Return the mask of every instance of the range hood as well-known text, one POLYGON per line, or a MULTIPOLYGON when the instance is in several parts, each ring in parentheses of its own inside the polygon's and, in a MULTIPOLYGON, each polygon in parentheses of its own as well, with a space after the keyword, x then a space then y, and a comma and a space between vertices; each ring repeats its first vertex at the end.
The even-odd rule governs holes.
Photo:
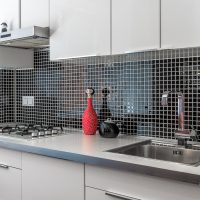
POLYGON ((49 28, 47 27, 43 27, 33 26, 33 27, 18 29, 17 30, 0 33, 0 46, 4 46, 13 47, 23 48, 27 49, 40 47, 49 45, 49 28))

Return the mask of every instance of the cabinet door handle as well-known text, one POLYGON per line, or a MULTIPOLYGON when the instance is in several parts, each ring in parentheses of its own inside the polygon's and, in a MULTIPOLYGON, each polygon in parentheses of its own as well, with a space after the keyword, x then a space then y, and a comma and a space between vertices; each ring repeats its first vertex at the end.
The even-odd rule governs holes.
POLYGON ((142 200, 140 199, 131 197, 124 195, 119 194, 107 191, 106 190, 105 195, 113 197, 118 199, 125 200, 142 200))
POLYGON ((4 164, 0 164, 0 168, 8 169, 9 167, 9 166, 4 164))

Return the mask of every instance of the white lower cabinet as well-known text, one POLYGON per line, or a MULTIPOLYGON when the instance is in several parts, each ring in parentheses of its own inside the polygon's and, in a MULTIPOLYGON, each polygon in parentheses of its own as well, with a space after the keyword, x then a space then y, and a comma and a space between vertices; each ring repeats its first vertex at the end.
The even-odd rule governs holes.
POLYGON ((23 170, 22 175, 22 200, 84 200, 84 165, 79 163, 58 159, 42 156, 26 153, 22 153, 22 166, 23 170))
POLYGON ((86 165, 85 168, 86 195, 86 200, 117 200, 121 199, 126 200, 190 200, 199 200, 200 196, 200 188, 198 185, 176 181, 168 179, 160 178, 136 173, 108 168, 104 168, 100 167, 86 165))
POLYGON ((0 199, 3 200, 21 200, 21 171, 20 169, 16 169, 11 167, 1 166, 1 163, 0 165, 0 199))
POLYGON ((21 200, 21 176, 22 172, 21 167, 21 152, 18 152, 1 148, 0 149, 0 200, 21 200))

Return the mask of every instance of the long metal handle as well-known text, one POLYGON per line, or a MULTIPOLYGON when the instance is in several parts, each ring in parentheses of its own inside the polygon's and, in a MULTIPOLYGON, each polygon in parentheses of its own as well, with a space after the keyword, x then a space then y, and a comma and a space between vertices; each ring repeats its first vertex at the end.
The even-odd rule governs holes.
POLYGON ((131 197, 124 195, 119 194, 107 191, 106 190, 105 195, 120 199, 125 200, 142 200, 140 199, 131 197))
POLYGON ((9 167, 9 166, 4 164, 0 164, 0 168, 8 169, 9 167))

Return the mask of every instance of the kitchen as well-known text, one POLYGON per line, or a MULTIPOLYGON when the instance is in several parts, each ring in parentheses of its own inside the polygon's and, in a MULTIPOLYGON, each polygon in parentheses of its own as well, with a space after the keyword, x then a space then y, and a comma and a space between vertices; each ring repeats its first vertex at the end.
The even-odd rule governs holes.
POLYGON ((200 0, 194 0, 41 0, 9 0, 1 2, 2 8, 0 14, 0 165, 0 200, 67 200, 113 200, 117 199, 130 200, 197 200, 200 196, 200 109, 198 100, 200 87, 200 30, 199 26, 200 12, 200 0))

